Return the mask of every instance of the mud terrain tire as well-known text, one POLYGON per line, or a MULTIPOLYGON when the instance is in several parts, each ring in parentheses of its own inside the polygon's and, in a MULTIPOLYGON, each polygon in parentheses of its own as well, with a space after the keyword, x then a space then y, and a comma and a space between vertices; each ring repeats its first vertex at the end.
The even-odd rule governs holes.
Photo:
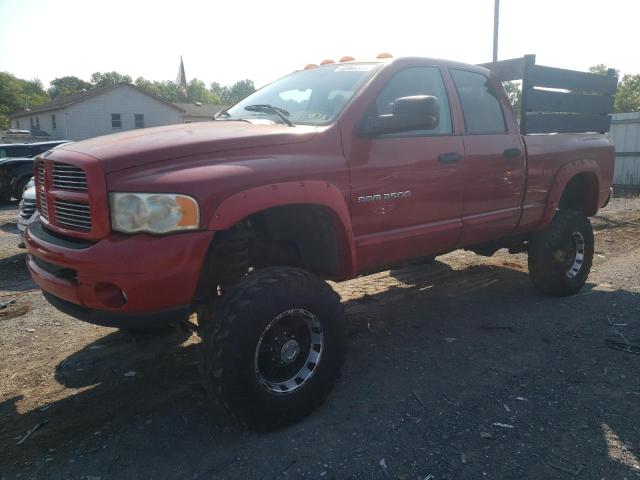
POLYGON ((338 295, 328 284, 314 275, 298 268, 272 267, 251 274, 242 280, 220 301, 202 309, 202 364, 205 387, 215 402, 246 428, 262 431, 273 430, 301 419, 322 404, 334 385, 344 359, 346 335, 343 308, 338 295))
POLYGON ((538 290, 545 294, 556 296, 565 296, 577 293, 584 285, 589 274, 593 259, 594 249, 594 238, 592 226, 588 218, 579 212, 568 210, 558 210, 549 226, 543 230, 535 233, 529 242, 529 252, 528 263, 530 276, 533 283, 538 290))

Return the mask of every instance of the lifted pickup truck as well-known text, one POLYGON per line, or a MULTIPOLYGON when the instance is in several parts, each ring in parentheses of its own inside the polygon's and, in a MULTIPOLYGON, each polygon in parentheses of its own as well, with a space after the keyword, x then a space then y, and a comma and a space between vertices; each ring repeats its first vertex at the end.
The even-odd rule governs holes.
POLYGON ((178 125, 122 133, 61 146, 38 157, 35 167, 39 220, 30 225, 25 235, 29 271, 52 305, 82 320, 125 329, 147 328, 177 322, 196 312, 202 343, 204 380, 213 398, 242 423, 253 429, 272 429, 300 419, 324 401, 338 375, 345 353, 345 322, 339 297, 325 281, 348 279, 410 259, 433 256, 464 248, 489 256, 501 248, 528 253, 531 279, 538 290, 551 295, 571 295, 583 287, 592 263, 594 240, 590 219, 609 199, 615 148, 607 135, 617 78, 540 66, 530 57, 480 66, 423 58, 390 58, 311 65, 268 85, 223 113, 215 122, 178 125), (518 123, 500 81, 523 79, 522 112, 518 123))

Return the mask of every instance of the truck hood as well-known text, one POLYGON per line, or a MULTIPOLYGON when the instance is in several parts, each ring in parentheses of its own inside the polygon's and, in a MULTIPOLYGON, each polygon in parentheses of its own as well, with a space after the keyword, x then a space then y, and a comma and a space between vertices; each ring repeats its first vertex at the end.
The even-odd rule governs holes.
POLYGON ((88 140, 67 144, 56 148, 57 152, 66 150, 89 155, 99 160, 104 172, 109 173, 129 168, 171 159, 177 159, 239 149, 291 144, 309 141, 315 134, 317 128, 310 126, 301 126, 291 127, 279 124, 256 124, 243 121, 212 121, 133 130, 121 133, 92 138, 88 140))

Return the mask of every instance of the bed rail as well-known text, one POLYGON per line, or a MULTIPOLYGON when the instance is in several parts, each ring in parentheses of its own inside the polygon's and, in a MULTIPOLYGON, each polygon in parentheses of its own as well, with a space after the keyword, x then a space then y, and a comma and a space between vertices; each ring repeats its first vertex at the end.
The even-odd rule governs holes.
POLYGON ((605 133, 609 131, 614 100, 618 80, 613 68, 604 75, 543 66, 535 64, 535 55, 525 55, 524 57, 489 63, 479 65, 492 71, 500 82, 518 80, 522 80, 522 89, 520 123, 521 134, 552 133, 581 133, 592 132, 605 133))

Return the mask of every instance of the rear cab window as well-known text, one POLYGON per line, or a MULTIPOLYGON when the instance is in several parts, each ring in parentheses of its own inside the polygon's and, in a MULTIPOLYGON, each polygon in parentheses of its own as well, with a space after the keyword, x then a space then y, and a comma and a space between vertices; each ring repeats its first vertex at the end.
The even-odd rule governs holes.
POLYGON ((501 105, 498 99, 493 85, 486 76, 478 73, 464 70, 451 69, 450 71, 459 97, 464 117, 466 134, 501 134, 507 131, 504 117, 501 105))

